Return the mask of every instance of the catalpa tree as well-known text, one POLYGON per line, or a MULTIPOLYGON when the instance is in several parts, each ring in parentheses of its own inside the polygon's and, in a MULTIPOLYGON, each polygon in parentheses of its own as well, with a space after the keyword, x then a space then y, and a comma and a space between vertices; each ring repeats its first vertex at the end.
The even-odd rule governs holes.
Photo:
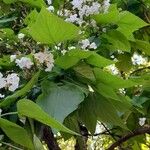
POLYGON ((86 0, 1 0, 0 4, 0 105, 1 114, 0 121, 0 137, 1 149, 36 150, 45 150, 43 149, 58 150, 63 149, 57 140, 61 138, 65 140, 73 139, 75 145, 70 149, 80 150, 93 149, 131 149, 135 150, 142 149, 150 149, 150 143, 148 142, 150 131, 150 63, 149 59, 150 51, 150 0, 144 0, 86 0), (90 139, 92 139, 92 144, 88 144, 90 139))

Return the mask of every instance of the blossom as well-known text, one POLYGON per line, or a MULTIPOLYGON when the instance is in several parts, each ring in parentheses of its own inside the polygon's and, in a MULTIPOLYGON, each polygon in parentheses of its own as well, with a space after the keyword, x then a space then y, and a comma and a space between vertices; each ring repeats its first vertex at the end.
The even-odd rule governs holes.
POLYGON ((139 125, 142 126, 145 124, 146 118, 144 116, 143 118, 139 118, 139 125))
POLYGON ((81 47, 82 49, 86 49, 90 44, 90 41, 87 39, 81 41, 82 46, 81 47))
POLYGON ((139 55, 139 54, 135 52, 132 57, 131 59, 133 64, 136 65, 143 65, 147 63, 148 59, 147 58, 142 56, 143 55, 139 55))
POLYGON ((52 4, 52 0, 47 0, 48 5, 51 5, 52 4))
POLYGON ((35 54, 34 55, 35 59, 41 64, 44 64, 46 67, 45 71, 47 72, 51 71, 54 65, 54 59, 52 54, 48 52, 44 51, 46 52, 39 52, 35 54))
POLYGON ((103 5, 104 13, 107 13, 110 5, 110 0, 104 0, 103 5))
POLYGON ((53 12, 54 12, 54 7, 50 5, 47 9, 48 11, 53 12))
POLYGON ((92 42, 89 47, 91 49, 97 49, 97 46, 95 42, 92 42))
POLYGON ((110 72, 115 75, 118 75, 119 74, 119 70, 118 69, 115 65, 116 64, 111 64, 113 65, 110 65, 106 67, 105 68, 110 72))
POLYGON ((18 65, 16 66, 18 66, 22 69, 26 69, 24 68, 29 69, 32 67, 33 63, 30 58, 24 57, 20 58, 22 59, 16 59, 15 63, 18 65))
POLYGON ((18 74, 14 73, 10 74, 9 73, 6 79, 6 84, 10 92, 11 90, 12 92, 16 90, 18 88, 20 79, 18 76, 18 74))
POLYGON ((6 96, 0 93, 0 98, 4 98, 6 96))
POLYGON ((25 36, 25 34, 21 33, 19 33, 18 36, 19 39, 23 39, 25 36))
POLYGON ((76 9, 81 9, 82 5, 84 1, 85 0, 74 0, 70 3, 73 5, 73 9, 78 8, 76 9))
POLYGON ((11 55, 10 58, 11 63, 12 62, 16 59, 16 55, 11 55))

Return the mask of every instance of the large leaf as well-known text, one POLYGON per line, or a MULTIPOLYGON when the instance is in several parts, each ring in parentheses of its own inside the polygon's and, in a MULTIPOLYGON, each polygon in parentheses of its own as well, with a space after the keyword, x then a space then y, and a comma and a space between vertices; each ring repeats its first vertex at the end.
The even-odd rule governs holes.
POLYGON ((129 42, 125 36, 120 32, 116 30, 111 30, 111 31, 104 35, 104 39, 105 37, 111 45, 109 46, 111 50, 115 50, 113 51, 117 50, 120 50, 130 52, 131 47, 129 42))
POLYGON ((110 11, 109 12, 105 14, 98 14, 94 16, 94 19, 100 24, 104 24, 108 23, 115 24, 118 26, 117 30, 124 34, 127 38, 127 39, 134 40, 132 33, 137 30, 143 27, 149 25, 141 19, 137 16, 136 16, 128 11, 124 11, 120 12, 118 11, 115 5, 110 7, 112 8, 108 10, 110 11))
POLYGON ((117 76, 111 74, 107 72, 102 70, 103 69, 95 68, 94 70, 95 76, 97 80, 98 83, 103 83, 107 85, 116 89, 122 88, 126 88, 131 87, 137 85, 137 83, 130 80, 125 80, 117 76))
POLYGON ((117 114, 117 110, 116 109, 113 105, 113 104, 108 101, 108 100, 101 96, 97 93, 95 94, 94 92, 94 94, 89 96, 84 102, 82 105, 83 105, 80 109, 80 116, 82 120, 85 124, 92 132, 94 131, 94 127, 96 122, 96 119, 103 122, 108 123, 119 126, 123 128, 127 128, 126 127, 123 122, 119 117, 117 114))
POLYGON ((65 21, 51 13, 45 8, 43 7, 41 11, 40 12, 37 17, 36 22, 29 27, 29 34, 37 41, 46 44, 55 44, 64 41, 73 39, 78 37, 79 32, 79 28, 74 25, 70 23, 65 22, 65 21))
POLYGON ((0 127, 10 139, 18 144, 19 144, 23 146, 33 150, 34 149, 33 146, 32 140, 30 138, 26 130, 18 125, 7 120, 0 118, 0 127))
POLYGON ((124 11, 120 13, 119 16, 120 19, 118 20, 116 24, 118 25, 118 26, 117 30, 121 32, 129 39, 130 39, 133 32, 143 27, 148 25, 148 24, 138 17, 131 13, 127 11, 124 11))
POLYGON ((16 101, 19 97, 25 96, 36 83, 38 80, 39 74, 40 76, 40 71, 36 73, 35 74, 27 84, 21 89, 17 91, 13 94, 9 96, 6 97, 0 104, 0 108, 4 108, 10 105, 16 101))
POLYGON ((48 81, 46 81, 42 83, 42 94, 38 97, 37 102, 38 105, 46 112, 51 116, 55 118, 61 122, 63 122, 66 117, 72 112, 77 109, 79 104, 84 100, 84 96, 83 92, 74 85, 67 84, 62 86, 58 86, 54 84, 50 84, 52 83, 48 81))
POLYGON ((74 132, 67 128, 59 122, 50 116, 45 112, 35 103, 29 100, 25 99, 18 101, 17 106, 18 114, 22 116, 28 117, 36 120, 53 128, 55 128, 61 131, 66 132, 72 134, 74 134, 78 135, 78 134, 74 132))

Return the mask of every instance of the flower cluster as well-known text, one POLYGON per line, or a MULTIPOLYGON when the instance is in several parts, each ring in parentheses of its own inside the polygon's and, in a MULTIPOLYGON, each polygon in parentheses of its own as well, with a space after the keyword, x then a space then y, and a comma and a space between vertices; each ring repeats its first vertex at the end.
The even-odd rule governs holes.
POLYGON ((143 57, 143 56, 138 54, 138 53, 135 52, 132 57, 131 59, 134 66, 135 65, 144 65, 148 62, 148 58, 147 57, 143 57))
MULTIPOLYGON (((3 88, 7 89, 12 92, 16 90, 19 86, 19 83, 20 79, 18 75, 19 74, 14 73, 8 74, 7 77, 4 77, 2 73, 0 73, 0 89, 4 89, 3 88)), ((0 92, 0 98, 3 98, 4 96, 4 94, 3 96, 0 92)))
MULTIPOLYGON (((48 72, 50 72, 54 66, 54 61, 53 54, 50 53, 50 52, 44 51, 46 52, 40 52, 33 54, 34 57, 36 61, 38 66, 42 65, 46 67, 45 71, 48 72)), ((17 60, 17 56, 16 55, 12 55, 10 56, 10 60, 11 62, 15 61, 16 65, 17 66, 21 69, 31 69, 31 68, 34 64, 30 58, 26 57, 22 57, 18 59, 17 60)))
POLYGON ((85 50, 85 49, 89 48, 90 49, 97 49, 97 46, 95 42, 90 43, 89 39, 86 39, 79 42, 80 45, 81 43, 81 48, 85 50))

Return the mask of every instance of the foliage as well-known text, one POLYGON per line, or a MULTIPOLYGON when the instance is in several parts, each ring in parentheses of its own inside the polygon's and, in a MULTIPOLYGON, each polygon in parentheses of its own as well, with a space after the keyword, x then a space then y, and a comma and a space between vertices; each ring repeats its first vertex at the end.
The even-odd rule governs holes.
MULTIPOLYGON (((57 140, 59 133, 66 140, 72 138, 76 139, 76 147, 79 149, 86 149, 86 143, 90 143, 91 137, 95 137, 99 123, 102 136, 94 139, 100 139, 100 143, 98 148, 108 148, 114 141, 136 129, 142 128, 149 126, 150 120, 149 110, 150 106, 150 63, 149 59, 150 53, 150 0, 135 0, 131 1, 127 0, 122 1, 118 0, 79 1, 73 0, 67 1, 63 0, 1 0, 0 5, 0 102, 1 117, 0 122, 1 148, 8 149, 9 146, 15 148, 38 150, 44 149, 42 142, 44 140, 48 147, 47 139, 43 139, 44 132, 43 128, 47 126, 52 129, 52 133, 56 135, 57 140)), ((138 137, 134 137, 120 144, 121 148, 137 150, 140 147, 149 146, 147 133, 150 133, 147 131, 138 137)), ((96 144, 94 142, 92 150, 96 144)))

